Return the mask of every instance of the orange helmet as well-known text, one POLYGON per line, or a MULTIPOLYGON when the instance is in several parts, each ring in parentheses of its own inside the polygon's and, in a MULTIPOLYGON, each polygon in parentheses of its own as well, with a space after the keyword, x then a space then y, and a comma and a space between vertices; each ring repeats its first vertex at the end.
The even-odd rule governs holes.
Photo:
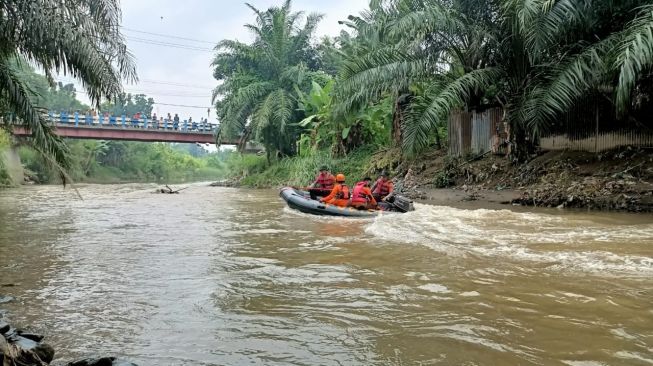
POLYGON ((336 182, 345 182, 345 178, 344 174, 340 173, 336 175, 336 182))

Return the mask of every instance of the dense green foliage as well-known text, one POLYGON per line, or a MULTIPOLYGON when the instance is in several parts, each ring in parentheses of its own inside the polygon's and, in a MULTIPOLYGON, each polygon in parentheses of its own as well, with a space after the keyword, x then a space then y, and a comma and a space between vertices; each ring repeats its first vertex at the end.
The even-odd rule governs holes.
MULTIPOLYGON (((274 180, 279 172, 286 172, 293 183, 312 175, 317 161, 357 157, 360 152, 400 146, 405 156, 444 146, 447 118, 453 109, 479 110, 500 106, 510 127, 512 151, 524 157, 539 135, 588 96, 605 101, 617 116, 649 126, 653 88, 653 0, 372 0, 366 10, 341 22, 345 29, 336 37, 316 40, 313 35, 322 15, 291 11, 291 0, 263 11, 247 5, 253 11, 253 23, 244 25, 254 38, 248 43, 225 39, 217 44, 213 64, 215 79, 220 82, 213 92, 222 136, 263 142, 267 157, 229 157, 228 168, 238 175, 250 175, 276 160, 267 178, 274 180)), ((66 168, 82 179, 117 165, 123 154, 132 155, 134 168, 125 168, 117 175, 156 180, 175 175, 165 167, 191 166, 191 170, 203 168, 175 156, 176 148, 166 145, 127 145, 95 141, 75 142, 68 146, 50 132, 40 108, 73 110, 89 108, 76 101, 73 85, 53 84, 53 72, 63 71, 81 80, 95 107, 110 99, 102 106, 113 114, 151 113, 154 101, 144 95, 122 94, 121 79, 135 79, 135 69, 120 33, 120 15, 117 0, 61 2, 44 0, 36 8, 31 1, 13 0, 0 3, 0 112, 17 114, 34 133, 30 142, 56 168, 66 168), (45 71, 45 76, 36 75, 26 63, 23 59, 45 71)))
POLYGON ((292 29, 301 13, 290 13, 290 1, 266 11, 254 10, 258 24, 246 26, 255 32, 255 42, 246 44, 222 41, 216 59, 216 78, 225 82, 216 89, 217 107, 226 107, 234 113, 222 123, 227 132, 242 135, 269 125, 284 136, 263 133, 252 135, 267 145, 304 158, 328 149, 338 157, 367 145, 385 146, 398 143, 406 154, 413 154, 432 146, 441 147, 449 114, 454 109, 480 109, 502 107, 511 132, 510 141, 520 148, 512 151, 521 154, 535 143, 539 135, 586 97, 599 97, 614 106, 615 113, 623 117, 651 109, 649 100, 653 95, 651 68, 653 64, 653 1, 647 0, 372 0, 368 9, 340 23, 347 27, 339 36, 310 43, 303 38, 300 53, 292 37, 300 28, 292 29), (261 98, 268 85, 282 85, 284 98, 274 99, 263 111, 273 110, 283 114, 283 118, 258 111, 261 104, 230 103, 237 96, 259 103, 269 98, 261 98), (285 79, 282 83, 259 70, 269 70, 271 64, 277 74, 298 75, 294 70, 302 69, 336 76, 322 80, 285 79), (295 57, 288 63, 287 50, 295 50, 295 57), (299 148, 292 151, 293 141, 299 148))
POLYGON ((367 149, 355 150, 345 158, 333 158, 329 152, 322 151, 306 156, 296 156, 283 159, 269 167, 264 156, 250 155, 243 155, 236 153, 230 154, 225 161, 225 171, 228 176, 242 178, 240 184, 252 187, 278 187, 286 185, 291 185, 299 187, 304 187, 315 179, 316 173, 321 165, 328 165, 333 172, 346 172, 347 183, 352 185, 373 170, 372 155, 373 150, 367 149))
MULTIPOLYGON (((210 154, 192 144, 176 144, 88 140, 66 141, 70 147, 72 164, 68 174, 77 182, 115 183, 120 182, 159 182, 166 183, 207 180, 215 180, 224 174, 221 160, 217 154, 210 154), (203 152, 198 154, 198 149, 203 152)), ((31 148, 24 146, 19 149, 20 158, 24 166, 35 181, 45 183, 52 183, 57 181, 58 177, 55 170, 38 154, 31 148)))
POLYGON ((251 136, 263 142, 268 152, 278 152, 285 155, 294 154, 297 129, 292 123, 297 121, 301 116, 297 111, 297 104, 294 89, 297 85, 302 86, 320 78, 316 74, 312 59, 315 53, 309 42, 322 15, 310 14, 302 26, 301 23, 303 13, 292 13, 289 0, 280 7, 273 7, 264 12, 248 5, 256 16, 256 22, 245 27, 254 34, 255 40, 250 44, 229 40, 223 40, 217 45, 218 52, 213 62, 215 67, 214 77, 223 83, 215 89, 216 107, 221 125, 221 132, 230 137, 235 137, 240 135, 251 136))
POLYGON ((535 0, 461 0, 457 1, 431 0, 389 0, 371 2, 371 8, 359 17, 350 17, 350 23, 367 42, 379 40, 370 45, 364 43, 363 51, 347 56, 336 89, 336 111, 345 114, 391 93, 396 96, 408 89, 413 95, 409 112, 403 124, 403 145, 406 152, 418 151, 428 145, 429 137, 436 128, 443 125, 451 109, 464 107, 469 109, 503 106, 517 145, 524 146, 526 134, 535 137, 582 98, 591 94, 600 94, 621 113, 627 113, 636 107, 632 97, 643 92, 640 86, 650 84, 648 73, 653 62, 653 5, 650 0, 535 0))
POLYGON ((100 110, 103 112, 108 112, 109 114, 119 116, 124 115, 130 117, 138 113, 150 116, 155 102, 153 98, 149 98, 144 94, 121 93, 112 101, 108 101, 102 104, 100 110))
POLYGON ((4 115, 11 113, 17 115, 32 132, 31 144, 56 166, 62 169, 70 167, 69 150, 62 140, 56 136, 46 122, 46 115, 32 97, 32 92, 17 69, 15 60, 24 59, 44 70, 48 80, 53 83, 53 72, 63 72, 80 80, 94 103, 99 104, 103 98, 113 98, 122 91, 122 79, 134 80, 136 76, 134 64, 120 32, 121 15, 118 0, 88 0, 66 1, 43 0, 36 3, 30 0, 10 0, 0 2, 0 111, 4 115))

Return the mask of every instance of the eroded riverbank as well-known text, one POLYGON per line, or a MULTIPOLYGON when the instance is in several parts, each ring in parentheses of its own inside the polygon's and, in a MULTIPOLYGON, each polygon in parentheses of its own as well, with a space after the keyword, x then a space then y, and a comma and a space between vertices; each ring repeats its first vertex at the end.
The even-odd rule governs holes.
POLYGON ((649 362, 653 337, 650 295, 653 290, 653 219, 646 215, 584 213, 549 210, 528 212, 419 205, 414 213, 382 216, 373 220, 330 219, 299 214, 286 208, 274 190, 251 190, 193 186, 178 195, 153 195, 151 185, 88 186, 82 187, 83 202, 58 187, 34 187, 0 192, 0 281, 18 285, 3 290, 18 300, 3 306, 14 323, 43 334, 60 351, 57 360, 63 362, 92 355, 115 354, 116 350, 138 365, 284 364, 362 365, 415 364, 645 364, 649 362))

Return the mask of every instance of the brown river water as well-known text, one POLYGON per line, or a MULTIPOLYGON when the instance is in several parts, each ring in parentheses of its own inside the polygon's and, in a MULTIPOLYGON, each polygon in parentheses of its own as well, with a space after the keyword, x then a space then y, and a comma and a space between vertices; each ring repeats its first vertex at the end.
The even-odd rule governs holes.
POLYGON ((120 355, 140 365, 560 365, 583 366, 614 365, 653 365, 653 216, 580 212, 468 209, 421 205, 413 213, 384 215, 375 219, 339 219, 304 215, 288 209, 274 190, 244 190, 208 187, 197 184, 177 195, 153 195, 154 185, 88 185, 79 187, 83 200, 57 186, 0 190, 0 293, 17 299, 0 307, 11 323, 46 335, 46 340, 56 348, 58 363, 89 356, 120 355))

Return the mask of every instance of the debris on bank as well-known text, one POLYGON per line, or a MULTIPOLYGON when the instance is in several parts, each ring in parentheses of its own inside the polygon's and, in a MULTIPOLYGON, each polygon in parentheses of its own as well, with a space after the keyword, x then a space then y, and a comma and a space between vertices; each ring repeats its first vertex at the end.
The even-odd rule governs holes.
POLYGON ((164 188, 159 188, 153 193, 172 194, 178 194, 179 192, 184 190, 188 188, 188 187, 181 188, 176 190, 172 188, 167 185, 166 184, 164 188))
POLYGON ((214 182, 210 184, 209 185, 209 186, 214 187, 239 187, 240 185, 240 180, 238 179, 226 179, 228 180, 223 180, 214 182))
POLYGON ((434 152, 405 167, 398 167, 401 183, 405 192, 413 198, 420 198, 425 195, 424 191, 436 188, 451 188, 465 191, 469 200, 479 199, 483 192, 511 190, 515 192, 515 197, 505 203, 543 207, 576 208, 638 212, 653 212, 653 151, 643 149, 623 148, 599 153, 568 151, 553 151, 545 152, 524 164, 516 165, 504 157, 488 155, 479 159, 454 159, 447 157, 444 152, 434 152))

